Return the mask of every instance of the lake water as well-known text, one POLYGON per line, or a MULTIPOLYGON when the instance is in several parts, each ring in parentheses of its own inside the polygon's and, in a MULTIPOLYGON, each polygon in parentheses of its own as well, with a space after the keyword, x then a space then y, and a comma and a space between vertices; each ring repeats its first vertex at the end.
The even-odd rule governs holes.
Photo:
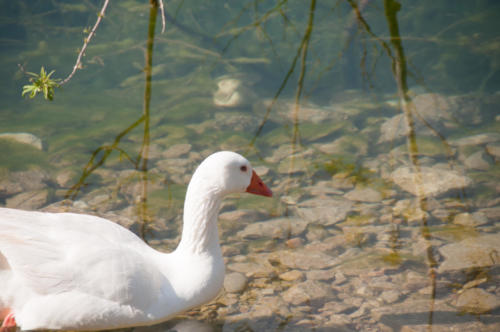
POLYGON ((159 250, 173 250, 179 240, 183 200, 189 178, 200 161, 211 153, 225 148, 245 154, 274 193, 273 200, 245 195, 229 197, 223 205, 219 224, 227 274, 225 291, 214 301, 162 325, 136 330, 219 331, 500 331, 500 231, 497 223, 500 218, 500 4, 496 1, 213 1, 165 1, 166 17, 165 33, 158 13, 152 53, 148 51, 149 3, 140 0, 112 1, 85 53, 81 67, 70 81, 55 91, 54 101, 20 96, 24 85, 29 84, 27 72, 39 73, 42 66, 62 80, 71 72, 87 32, 94 24, 103 1, 1 1, 0 6, 0 73, 3 78, 0 91, 0 205, 25 209, 84 212, 104 216, 128 226, 159 250), (146 84, 146 56, 152 54, 151 84, 146 84))

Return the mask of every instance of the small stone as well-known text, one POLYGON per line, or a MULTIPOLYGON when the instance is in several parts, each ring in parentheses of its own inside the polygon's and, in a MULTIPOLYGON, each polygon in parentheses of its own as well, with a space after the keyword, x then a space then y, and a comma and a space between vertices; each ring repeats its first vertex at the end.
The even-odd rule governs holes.
POLYGON ((46 181, 47 183, 49 180, 49 176, 43 171, 39 169, 32 170, 15 172, 9 174, 9 180, 16 183, 19 183, 25 192, 28 191, 32 191, 44 189, 47 187, 46 181))
POLYGON ((303 245, 303 240, 301 238, 297 237, 287 240, 286 243, 287 247, 294 249, 299 247, 303 245))
POLYGON ((471 288, 466 290, 461 294, 457 297, 456 306, 462 311, 471 313, 476 314, 483 314, 494 310, 500 306, 500 301, 499 297, 493 294, 487 292, 482 289, 478 288, 471 288))
POLYGON ((331 269, 329 270, 315 270, 307 271, 306 274, 306 278, 309 280, 320 280, 324 281, 334 279, 335 277, 334 273, 331 269))
POLYGON ((464 160, 464 164, 467 169, 484 170, 488 170, 491 165, 491 158, 486 155, 484 151, 477 151, 469 156, 464 160))
POLYGON ((332 142, 324 144, 320 144, 316 145, 319 150, 329 155, 348 153, 356 154, 361 155, 366 155, 368 150, 368 142, 361 136, 350 135, 346 135, 339 138, 332 142))
POLYGON ((359 295, 363 297, 372 297, 373 295, 373 290, 370 288, 364 285, 363 285, 359 287, 356 287, 355 292, 355 294, 359 295))
POLYGON ((479 211, 484 214, 488 219, 493 220, 499 220, 500 218, 500 207, 493 207, 489 208, 484 208, 479 211))
POLYGON ((268 175, 270 171, 270 167, 260 165, 253 168, 253 170, 261 177, 268 175))
POLYGON ((298 270, 290 270, 292 271, 288 271, 279 275, 279 278, 286 281, 291 281, 302 280, 304 276, 303 272, 302 272, 298 270))
POLYGON ((363 188, 356 187, 355 189, 345 194, 344 197, 348 199, 353 201, 366 202, 379 202, 381 201, 383 197, 382 197, 381 193, 369 187, 363 188))
POLYGON ((296 208, 299 215, 305 220, 311 223, 319 223, 327 226, 335 224, 345 219, 347 214, 351 209, 353 205, 352 201, 345 199, 336 199, 330 198, 326 199, 314 198, 299 203, 296 208))
POLYGON ((226 275, 224 281, 224 289, 229 293, 239 293, 243 291, 246 287, 248 282, 248 279, 242 274, 237 272, 233 272, 226 275))
POLYGON ((41 151, 43 147, 41 139, 32 134, 28 133, 3 133, 1 134, 0 135, 0 139, 6 139, 16 141, 16 142, 29 145, 41 151))
POLYGON ((81 200, 77 200, 73 202, 73 207, 77 208, 75 209, 85 210, 89 208, 87 203, 85 201, 81 200))
POLYGON ((471 288, 476 287, 488 281, 488 279, 486 278, 482 278, 478 279, 475 279, 471 281, 470 281, 463 285, 463 289, 467 289, 471 288))
POLYGON ((239 210, 235 210, 222 213, 219 216, 219 220, 243 223, 255 222, 257 220, 261 220, 267 217, 267 215, 260 212, 256 210, 248 210, 243 209, 239 210))
POLYGON ((441 273, 454 270, 465 269, 476 267, 483 267, 495 265, 500 263, 500 258, 498 254, 500 251, 500 234, 485 234, 487 235, 473 236, 456 243, 448 244, 438 249, 445 258, 439 267, 438 272, 441 273))
POLYGON ((162 157, 167 158, 178 158, 182 157, 186 155, 191 151, 192 145, 187 143, 180 143, 182 144, 177 144, 170 147, 165 151, 162 153, 162 157))
POLYGON ((292 269, 300 269, 304 270, 315 269, 322 269, 330 267, 335 264, 334 258, 320 251, 300 249, 298 250, 284 250, 273 252, 269 255, 270 258, 280 262, 283 265, 292 269))
POLYGON ((486 149, 487 153, 494 157, 496 160, 500 159, 500 143, 491 143, 487 145, 486 144, 486 149))
POLYGON ((328 236, 329 232, 328 231, 323 225, 313 224, 309 224, 307 227, 307 231, 306 236, 307 240, 311 242, 316 241, 320 241, 328 236))
POLYGON ((7 197, 15 195, 21 193, 23 190, 22 186, 17 182, 9 179, 4 179, 0 180, 0 197, 7 197))
POLYGON ((452 223, 470 227, 474 227, 482 225, 488 223, 488 219, 483 213, 479 212, 472 214, 465 212, 467 213, 463 213, 457 214, 454 218, 452 223))
POLYGON ((382 292, 382 293, 379 298, 385 303, 390 304, 395 302, 398 301, 401 296, 401 294, 399 291, 395 290, 389 290, 382 292))
POLYGON ((47 204, 49 195, 48 190, 44 189, 45 190, 39 190, 27 192, 22 193, 7 199, 6 202, 6 207, 10 208, 14 208, 26 210, 36 210, 42 207, 47 204))
POLYGON ((500 134, 496 133, 482 133, 484 134, 480 134, 467 137, 455 140, 448 142, 452 145, 459 146, 464 146, 479 145, 496 142, 500 141, 500 134))
POLYGON ((335 272, 335 279, 332 285, 340 285, 347 281, 347 277, 341 272, 337 272, 336 274, 335 272))
POLYGON ((76 179, 77 173, 71 170, 62 170, 56 177, 56 181, 60 188, 69 188, 72 184, 76 182, 77 178, 76 179))
POLYGON ((108 203, 111 199, 110 195, 104 194, 99 194, 97 195, 93 195, 91 199, 88 202, 89 205, 93 207, 99 207, 108 203))
POLYGON ((249 239, 259 239, 264 237, 281 238, 285 239, 291 236, 298 236, 307 228, 307 221, 297 218, 278 218, 267 221, 252 223, 248 225, 241 231, 237 233, 238 237, 249 239))
POLYGON ((307 281, 301 283, 293 286, 284 292, 283 297, 284 300, 294 305, 299 305, 308 304, 312 301, 321 299, 329 296, 330 291, 326 285, 316 281, 307 280, 307 281))
POLYGON ((263 276, 268 276, 272 274, 274 269, 272 267, 267 261, 259 261, 259 263, 255 262, 240 262, 232 263, 227 265, 227 269, 231 271, 238 272, 244 274, 248 277, 254 277, 262 275, 263 276))
POLYGON ((249 89, 247 82, 235 77, 224 76, 219 78, 217 83, 218 89, 213 96, 213 102, 216 106, 229 108, 234 107, 238 107, 248 105, 252 103, 255 98, 255 94, 249 89))
POLYGON ((393 181, 404 190, 411 193, 416 196, 420 194, 427 196, 437 196, 453 189, 461 189, 467 187, 472 184, 472 180, 466 176, 460 175, 457 171, 426 167, 421 167, 419 177, 410 167, 400 167, 393 172, 390 177, 392 181, 393 181))

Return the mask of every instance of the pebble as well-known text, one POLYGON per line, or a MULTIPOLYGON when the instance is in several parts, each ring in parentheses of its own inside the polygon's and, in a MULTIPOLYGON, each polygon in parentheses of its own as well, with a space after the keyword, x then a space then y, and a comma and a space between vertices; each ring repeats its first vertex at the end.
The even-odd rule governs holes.
POLYGON ((6 200, 6 207, 10 208, 14 208, 26 210, 36 210, 44 206, 48 203, 49 193, 47 189, 42 189, 44 190, 39 190, 24 192, 11 197, 6 200))
POLYGON ((297 237, 287 240, 286 243, 287 247, 294 249, 299 247, 303 245, 303 241, 302 238, 298 237, 297 237))
POLYGON ((289 238, 291 236, 299 236, 306 228, 308 223, 305 220, 297 218, 279 218, 261 222, 255 222, 248 225, 241 231, 237 233, 237 237, 248 239, 260 239, 264 237, 280 238, 285 239, 289 238))
POLYGON ((312 301, 318 300, 327 297, 330 293, 329 288, 325 285, 317 281, 308 280, 298 284, 291 287, 283 293, 283 299, 288 302, 294 305, 299 305, 308 304, 312 301))
POLYGON ((224 288, 226 292, 231 293, 241 293, 246 287, 248 282, 248 278, 244 275, 241 273, 235 272, 233 272, 226 275, 224 279, 224 288))
POLYGON ((484 290, 480 288, 471 288, 466 290, 458 296, 456 301, 456 305, 461 311, 470 313, 475 314, 482 314, 490 312, 500 307, 500 298, 493 294, 489 293, 484 290))
POLYGON ((477 212, 472 214, 467 212, 466 212, 455 215, 453 222, 454 224, 458 224, 463 226, 474 227, 483 225, 488 223, 488 218, 481 212, 477 212))
POLYGON ((343 196, 348 199, 353 201, 366 202, 380 202, 383 198, 380 192, 371 188, 367 187, 363 188, 357 187, 355 189, 350 191, 343 196))
POLYGON ((496 161, 497 160, 500 159, 500 143, 491 143, 486 145, 486 149, 487 153, 494 157, 496 161))
POLYGON ((170 147, 165 151, 162 153, 162 157, 166 159, 177 158, 184 157, 191 151, 192 147, 192 145, 187 143, 182 143, 180 144, 176 144, 170 147))
POLYGON ((16 141, 16 142, 29 145, 38 150, 42 150, 43 148, 42 140, 36 136, 32 134, 28 133, 0 133, 0 139, 6 139, 16 141))
POLYGON ((56 177, 56 181, 60 188, 68 188, 72 186, 73 184, 77 183, 78 179, 77 177, 78 175, 75 171, 66 169, 58 173, 56 177))
POLYGON ((456 171, 425 167, 420 167, 420 177, 418 177, 414 171, 408 167, 400 167, 393 172, 389 178, 404 190, 411 193, 416 196, 420 194, 428 197, 432 197, 440 195, 453 189, 462 189, 467 187, 472 184, 472 180, 466 176, 460 174, 456 171), (416 185, 419 183, 418 178, 421 178, 421 186, 416 185))
POLYGON ((478 151, 472 154, 464 160, 464 164, 467 169, 480 170, 488 170, 492 163, 491 158, 483 151, 478 151))
POLYGON ((348 213, 351 209, 353 205, 352 201, 345 199, 324 199, 314 198, 316 199, 311 199, 300 202, 295 208, 299 216, 311 223, 319 223, 327 226, 335 224, 345 219, 348 213))
POLYGON ((286 281, 291 281, 302 280, 304 276, 304 273, 298 270, 290 270, 292 271, 288 271, 279 275, 279 278, 286 281))
POLYGON ((283 250, 269 253, 269 257, 272 259, 277 261, 281 264, 289 268, 294 269, 308 270, 311 269, 322 269, 330 267, 334 265, 334 258, 320 251, 307 250, 302 248, 301 249, 289 250, 283 250))
POLYGON ((464 147, 462 146, 475 146, 480 145, 497 142, 500 141, 500 134, 496 133, 481 133, 483 134, 479 134, 462 138, 455 140, 451 140, 449 143, 452 145, 464 147))
POLYGON ((500 256, 497 254, 500 253, 500 234, 488 234, 476 236, 472 236, 464 240, 455 243, 451 243, 441 247, 439 250, 444 257, 444 261, 439 266, 438 271, 441 273, 449 271, 467 269, 476 267, 485 267, 494 265, 500 263, 500 256))

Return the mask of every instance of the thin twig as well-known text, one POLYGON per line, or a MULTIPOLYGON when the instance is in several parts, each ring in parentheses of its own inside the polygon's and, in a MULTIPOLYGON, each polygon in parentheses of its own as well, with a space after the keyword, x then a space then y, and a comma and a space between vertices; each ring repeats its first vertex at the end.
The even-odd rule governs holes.
POLYGON ((162 0, 159 0, 160 11, 162 20, 162 29, 161 33, 163 34, 165 31, 166 24, 165 19, 165 14, 163 2, 162 0))
POLYGON ((98 16, 98 18, 87 38, 84 39, 84 43, 82 48, 78 55, 77 60, 74 66, 72 72, 59 84, 62 85, 66 83, 73 77, 76 72, 77 69, 81 68, 81 60, 88 45, 90 41, 93 37, 97 28, 101 21, 104 16, 104 14, 110 0, 105 0, 105 1, 98 16))

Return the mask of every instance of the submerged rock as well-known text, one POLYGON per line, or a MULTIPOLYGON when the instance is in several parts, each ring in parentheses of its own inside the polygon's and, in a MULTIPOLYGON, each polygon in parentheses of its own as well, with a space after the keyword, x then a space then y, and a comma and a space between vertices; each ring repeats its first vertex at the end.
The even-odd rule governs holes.
POLYGON ((224 76, 219 78, 217 84, 218 90, 214 93, 213 97, 213 101, 216 106, 223 107, 235 107, 244 106, 252 103, 255 99, 255 95, 243 80, 235 77, 224 76))
POLYGON ((486 145, 486 149, 487 153, 494 157, 497 161, 498 160, 500 159, 500 143, 492 143, 486 145))
POLYGON ((294 237, 300 235, 306 228, 308 223, 305 220, 297 218, 280 218, 272 220, 248 224, 242 231, 237 233, 238 237, 249 239, 259 239, 265 237, 279 238, 286 239, 290 237, 294 237))
POLYGON ((26 210, 35 210, 42 207, 48 203, 49 194, 47 189, 42 190, 38 190, 26 192, 21 193, 6 200, 6 207, 10 208, 14 208, 26 210))
POLYGON ((187 143, 179 143, 181 144, 176 144, 171 146, 165 151, 162 153, 162 157, 166 159, 171 159, 183 157, 185 156, 191 151, 192 145, 187 143))
POLYGON ((1 133, 0 135, 0 139, 6 139, 16 141, 16 142, 29 145, 39 150, 42 150, 43 148, 42 140, 36 136, 32 134, 28 133, 1 133))
POLYGON ((243 291, 246 287, 248 281, 247 277, 240 273, 236 272, 233 272, 226 275, 224 281, 224 289, 229 293, 239 293, 243 291))
POLYGON ((492 158, 488 157, 484 151, 477 151, 469 156, 464 160, 464 164, 466 168, 470 169, 483 170, 488 170, 490 166, 492 163, 490 159, 492 158))
POLYGON ((381 201, 383 197, 382 197, 381 193, 369 187, 363 188, 356 187, 355 189, 345 194, 344 197, 348 199, 353 201, 368 202, 379 202, 381 201))
POLYGON ((347 214, 351 209, 353 205, 352 201, 345 199, 336 199, 330 198, 328 199, 314 198, 299 203, 296 208, 299 215, 304 219, 310 222, 316 222, 327 226, 335 224, 345 219, 347 214))
POLYGON ((488 234, 484 235, 471 237, 456 243, 447 244, 439 249, 440 253, 444 256, 444 260, 440 265, 438 270, 440 273, 448 271, 458 270, 479 267, 485 267, 500 264, 500 257, 498 253, 500 253, 500 234, 488 234))
POLYGON ((451 145, 463 147, 465 146, 480 145, 496 142, 500 141, 500 134, 496 133, 482 133, 484 134, 479 134, 462 138, 455 140, 453 140, 449 142, 451 145))
POLYGON ((461 294, 457 297, 456 306, 462 311, 474 314, 482 314, 487 313, 494 310, 500 306, 500 298, 493 294, 489 293, 482 289, 478 288, 471 288, 466 290, 461 294))
POLYGON ((400 167, 393 172, 389 178, 404 190, 411 193, 416 196, 420 193, 425 196, 436 196, 453 189, 462 189, 472 184, 472 180, 465 176, 461 175, 457 172, 452 170, 441 169, 426 167, 420 167, 420 174, 421 184, 420 189, 417 181, 418 179, 417 175, 410 167, 400 167))
POLYGON ((488 219, 483 213, 479 212, 474 213, 472 214, 465 212, 466 213, 461 213, 454 216, 453 223, 469 227, 473 227, 483 225, 488 223, 488 219))
POLYGON ((317 269, 324 269, 333 266, 335 262, 333 257, 324 253, 321 251, 313 250, 297 249, 295 250, 283 250, 271 253, 269 257, 273 261, 279 262, 282 265, 287 267, 291 269, 300 269, 304 270, 317 269))
POLYGON ((331 292, 330 288, 327 285, 317 281, 308 280, 298 284, 291 287, 286 291, 284 292, 283 297, 284 300, 294 305, 308 304, 312 301, 319 300, 323 298, 328 297, 331 292))
MULTIPOLYGON (((412 111, 417 113, 419 116, 417 117, 413 114, 415 129, 420 133, 418 134, 430 133, 430 131, 424 123, 419 119, 421 119, 438 129, 443 126, 443 121, 451 119, 450 109, 452 105, 447 97, 437 94, 430 93, 420 95, 414 98, 412 111)), ((408 135, 409 131, 409 128, 404 114, 398 114, 388 119, 381 125, 379 142, 388 142, 408 135)))

